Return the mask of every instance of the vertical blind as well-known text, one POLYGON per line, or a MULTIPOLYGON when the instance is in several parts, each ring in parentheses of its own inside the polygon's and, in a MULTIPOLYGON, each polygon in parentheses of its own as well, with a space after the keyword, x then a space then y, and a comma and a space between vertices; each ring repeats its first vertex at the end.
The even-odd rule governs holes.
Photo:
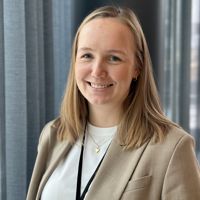
MULTIPOLYGON (((66 0, 61 0, 57 1, 51 0, 0 0, 0 200, 20 200, 25 199, 26 193, 35 159, 38 139, 42 126, 48 121, 52 119, 58 114, 60 102, 62 97, 66 81, 70 59, 72 36, 77 25, 86 13, 97 6, 109 4, 111 2, 103 0, 98 2, 86 0, 79 4, 78 1, 66 0)), ((150 8, 156 7, 155 12, 159 11, 151 20, 156 22, 153 24, 158 32, 158 40, 147 37, 151 52, 154 54, 154 63, 155 76, 165 111, 168 116, 182 126, 196 138, 197 150, 198 157, 200 161, 200 68, 199 17, 200 6, 198 0, 189 1, 185 0, 152 0, 151 3, 155 5, 150 8), (151 45, 156 42, 160 50, 155 53, 151 45)), ((126 5, 137 10, 144 15, 142 23, 147 36, 152 36, 150 32, 148 17, 144 17, 147 3, 139 1, 119 1, 115 1, 120 5, 126 5)))

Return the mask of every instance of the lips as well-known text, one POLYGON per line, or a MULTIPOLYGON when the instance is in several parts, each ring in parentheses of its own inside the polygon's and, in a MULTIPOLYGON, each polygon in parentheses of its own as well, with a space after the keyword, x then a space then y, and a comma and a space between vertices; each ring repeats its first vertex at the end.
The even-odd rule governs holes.
POLYGON ((89 85, 93 88, 98 89, 102 89, 107 88, 113 86, 113 83, 96 83, 88 82, 89 85))

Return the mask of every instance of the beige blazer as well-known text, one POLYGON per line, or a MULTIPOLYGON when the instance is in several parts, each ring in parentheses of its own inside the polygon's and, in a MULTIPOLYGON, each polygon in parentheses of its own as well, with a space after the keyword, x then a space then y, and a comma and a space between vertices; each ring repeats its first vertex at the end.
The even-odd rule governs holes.
MULTIPOLYGON (((85 200, 170 200, 200 200, 200 170, 198 162, 195 155, 194 145, 194 141, 192 137, 181 129, 173 128, 166 137, 163 143, 154 144, 151 140, 139 148, 131 151, 124 151, 118 142, 116 138, 114 138, 100 167, 85 197, 85 200)), ((46 183, 59 162, 64 159, 70 150, 71 146, 67 141, 58 142, 56 138, 56 129, 53 122, 49 122, 45 127, 42 132, 39 142, 38 148, 38 152, 27 196, 27 200, 39 200, 44 187, 46 183)))

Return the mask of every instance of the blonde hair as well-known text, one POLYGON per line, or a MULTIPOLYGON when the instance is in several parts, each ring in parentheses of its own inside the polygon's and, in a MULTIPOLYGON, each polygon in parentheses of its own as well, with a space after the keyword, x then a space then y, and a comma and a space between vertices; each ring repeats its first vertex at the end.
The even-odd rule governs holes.
POLYGON ((140 147, 146 141, 153 137, 155 142, 162 141, 172 125, 176 125, 166 118, 161 108, 157 90, 153 76, 151 60, 144 34, 137 18, 133 11, 127 8, 116 7, 112 6, 106 6, 95 10, 84 19, 76 33, 72 49, 71 65, 68 77, 68 80, 60 111, 60 117, 58 121, 58 138, 62 140, 66 139, 73 143, 76 141, 83 132, 88 118, 88 106, 87 101, 80 92, 75 81, 75 70, 74 68, 77 51, 78 38, 82 27, 90 21, 96 18, 115 18, 129 27, 133 35, 136 47, 136 51, 135 54, 140 73, 138 79, 132 82, 129 93, 124 103, 124 112, 118 127, 118 137, 121 144, 127 149, 140 147))

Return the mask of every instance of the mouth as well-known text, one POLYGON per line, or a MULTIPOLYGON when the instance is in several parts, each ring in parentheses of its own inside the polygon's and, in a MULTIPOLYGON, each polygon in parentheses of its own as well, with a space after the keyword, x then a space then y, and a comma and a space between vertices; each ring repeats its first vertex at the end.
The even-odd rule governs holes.
POLYGON ((96 83, 88 82, 87 80, 87 82, 92 88, 97 89, 102 89, 111 87, 115 84, 111 83, 96 83))

